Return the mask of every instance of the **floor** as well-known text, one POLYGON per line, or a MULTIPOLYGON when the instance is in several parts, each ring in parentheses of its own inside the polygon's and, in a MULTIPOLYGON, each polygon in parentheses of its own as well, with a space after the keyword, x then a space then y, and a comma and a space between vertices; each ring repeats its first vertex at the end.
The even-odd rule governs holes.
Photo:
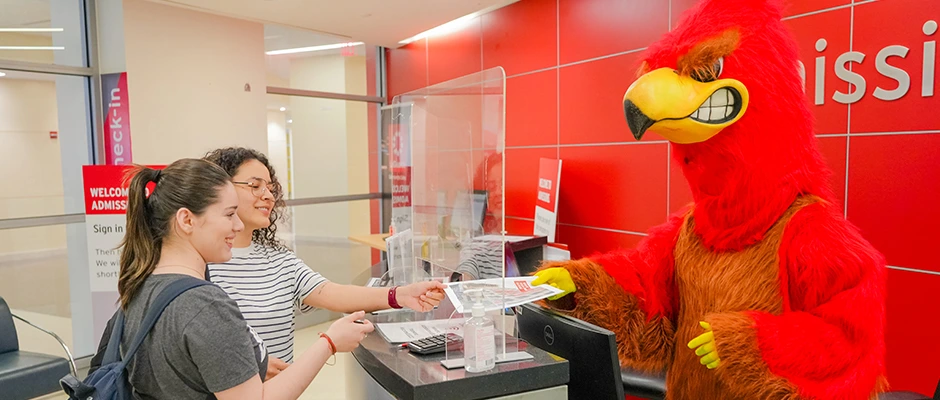
MULTIPOLYGON (((311 384, 299 399, 302 400, 322 400, 345 399, 346 387, 346 369, 345 364, 349 362, 357 362, 349 353, 337 355, 335 365, 324 367, 311 384)), ((315 342, 319 337, 319 332, 325 332, 332 321, 298 331, 295 337, 295 349, 301 354, 315 342)))

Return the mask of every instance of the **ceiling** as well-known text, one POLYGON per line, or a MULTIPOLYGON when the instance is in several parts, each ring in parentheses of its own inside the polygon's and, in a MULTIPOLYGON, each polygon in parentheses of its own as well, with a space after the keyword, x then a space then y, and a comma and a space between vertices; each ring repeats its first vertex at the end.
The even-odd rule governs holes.
MULTIPOLYGON (((348 41, 360 41, 368 44, 396 48, 401 46, 398 42, 463 16, 477 12, 485 12, 511 4, 519 0, 149 0, 157 3, 166 4, 243 19, 305 29, 338 37, 333 43, 348 41)), ((1 4, 12 0, 0 0, 1 4)))
POLYGON ((324 45, 350 41, 348 38, 315 32, 309 30, 297 29, 274 24, 264 24, 264 35, 265 51, 305 47, 324 45))

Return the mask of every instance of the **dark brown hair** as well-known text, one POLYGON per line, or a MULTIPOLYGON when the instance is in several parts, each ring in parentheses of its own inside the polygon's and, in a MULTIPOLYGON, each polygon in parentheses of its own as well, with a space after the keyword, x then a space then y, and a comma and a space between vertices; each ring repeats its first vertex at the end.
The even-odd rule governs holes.
POLYGON ((257 160, 266 167, 270 175, 273 189, 271 193, 274 199, 274 206, 269 215, 270 224, 267 228, 257 229, 252 232, 252 242, 268 247, 279 249, 286 248, 276 235, 277 227, 276 223, 283 213, 286 206, 283 196, 282 187, 278 180, 273 167, 265 155, 255 150, 241 147, 230 147, 215 150, 206 154, 205 159, 218 165, 228 173, 230 177, 234 177, 245 162, 252 160, 257 160))
POLYGON ((125 309, 154 269, 161 256, 161 251, 164 240, 170 232, 171 222, 179 209, 185 208, 200 216, 209 206, 217 201, 219 189, 230 181, 230 177, 218 166, 204 160, 192 159, 182 159, 174 162, 161 171, 142 166, 137 166, 128 172, 125 181, 129 178, 128 203, 126 218, 126 232, 121 244, 120 268, 118 284, 121 305, 125 309), (152 181, 155 185, 148 197, 148 186, 152 181))

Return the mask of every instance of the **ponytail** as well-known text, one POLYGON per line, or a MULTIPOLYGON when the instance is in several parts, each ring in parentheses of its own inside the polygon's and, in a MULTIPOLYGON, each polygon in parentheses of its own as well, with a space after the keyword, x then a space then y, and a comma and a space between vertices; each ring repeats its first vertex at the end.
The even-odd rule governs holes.
POLYGON ((120 257, 120 265, 118 287, 122 308, 126 309, 131 300, 147 278, 153 271, 160 258, 162 246, 162 237, 155 235, 152 214, 148 204, 147 185, 151 182, 157 183, 160 176, 160 171, 145 167, 138 166, 129 172, 132 176, 128 192, 128 204, 126 216, 126 231, 122 244, 123 250, 120 257))

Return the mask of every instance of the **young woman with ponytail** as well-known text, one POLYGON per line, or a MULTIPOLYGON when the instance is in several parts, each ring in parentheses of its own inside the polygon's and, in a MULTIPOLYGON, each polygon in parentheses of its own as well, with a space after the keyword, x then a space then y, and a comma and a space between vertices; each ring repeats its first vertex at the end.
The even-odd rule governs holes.
MULTIPOLYGON (((336 322, 298 359, 290 370, 264 382, 267 360, 265 347, 247 324, 234 301, 218 286, 206 285, 185 292, 169 305, 129 364, 128 377, 138 398, 204 400, 209 394, 221 399, 297 399, 329 358, 338 351, 352 351, 373 327, 370 323, 354 323, 364 315, 360 311, 336 322)), ((120 262, 119 284, 120 304, 125 313, 125 332, 122 339, 122 350, 135 337, 136 331, 154 298, 171 282, 188 277, 204 278, 207 263, 220 263, 230 260, 235 237, 245 228, 238 216, 239 198, 228 174, 218 166, 204 160, 184 159, 174 162, 161 171, 139 166, 133 172, 128 193, 127 225, 120 262), (147 186, 155 183, 148 196, 147 186)))

